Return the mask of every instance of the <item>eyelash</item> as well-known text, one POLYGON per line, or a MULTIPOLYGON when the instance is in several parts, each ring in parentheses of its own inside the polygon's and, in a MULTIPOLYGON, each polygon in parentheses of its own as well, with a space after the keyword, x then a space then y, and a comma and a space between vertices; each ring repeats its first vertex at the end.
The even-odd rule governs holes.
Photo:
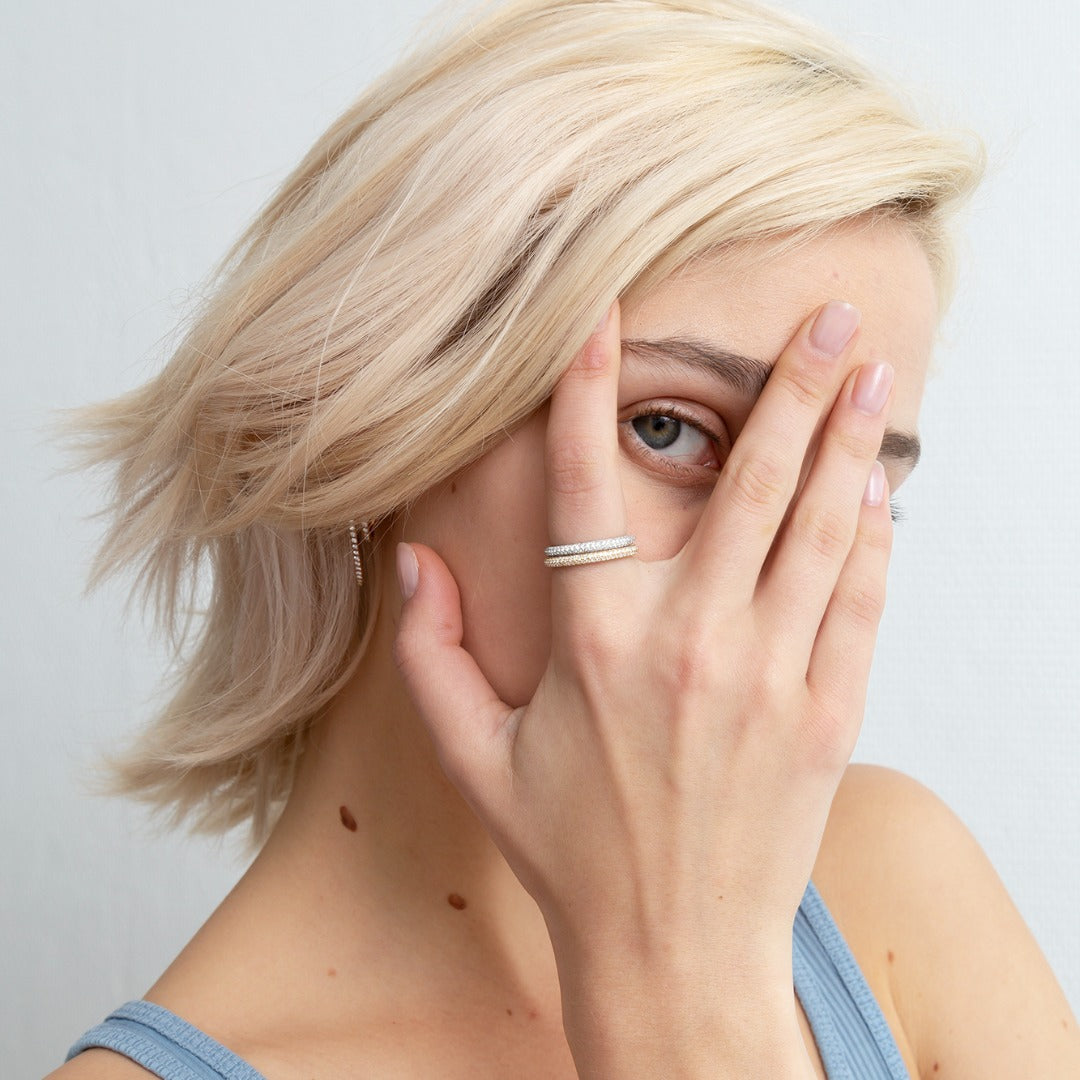
MULTIPOLYGON (((658 417, 675 419, 690 426, 708 438, 719 448, 722 441, 720 437, 704 425, 686 410, 672 402, 644 409, 627 418, 624 423, 629 430, 633 430, 633 421, 645 417, 658 417)), ((650 450, 638 439, 638 451, 675 475, 686 477, 697 475, 698 470, 680 464, 662 455, 650 450)), ((896 524, 905 520, 906 514, 897 497, 893 496, 889 501, 891 521, 896 524)))
MULTIPOLYGON (((659 403, 637 411, 623 422, 628 431, 633 431, 633 421, 647 417, 658 417, 674 419, 689 426, 709 439, 720 451, 723 447, 723 440, 721 436, 707 427, 696 417, 684 408, 674 403, 659 403)), ((631 436, 635 441, 638 452, 663 469, 674 475, 688 479, 702 479, 702 467, 688 467, 650 449, 637 436, 631 436)), ((708 470, 712 475, 706 479, 710 482, 715 481, 716 470, 708 470)))

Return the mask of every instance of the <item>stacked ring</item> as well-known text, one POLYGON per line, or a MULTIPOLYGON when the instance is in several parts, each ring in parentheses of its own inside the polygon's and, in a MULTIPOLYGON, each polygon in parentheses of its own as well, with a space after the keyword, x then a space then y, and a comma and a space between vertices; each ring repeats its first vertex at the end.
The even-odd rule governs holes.
POLYGON ((617 537, 559 545, 552 545, 544 548, 545 566, 556 568, 602 562, 634 556, 637 552, 635 537, 631 535, 623 535, 617 537))

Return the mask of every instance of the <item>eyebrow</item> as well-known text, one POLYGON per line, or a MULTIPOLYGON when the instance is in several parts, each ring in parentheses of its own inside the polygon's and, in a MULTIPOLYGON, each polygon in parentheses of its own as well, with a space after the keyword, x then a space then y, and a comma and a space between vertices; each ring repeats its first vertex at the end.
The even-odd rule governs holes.
MULTIPOLYGON (((742 396, 755 399, 760 396, 772 371, 772 366, 762 360, 744 356, 709 342, 687 337, 670 337, 661 339, 623 339, 622 349, 643 360, 669 364, 674 363, 704 371, 723 382, 742 396)), ((888 428, 884 433, 879 456, 905 463, 913 470, 921 458, 921 442, 917 435, 888 428)))

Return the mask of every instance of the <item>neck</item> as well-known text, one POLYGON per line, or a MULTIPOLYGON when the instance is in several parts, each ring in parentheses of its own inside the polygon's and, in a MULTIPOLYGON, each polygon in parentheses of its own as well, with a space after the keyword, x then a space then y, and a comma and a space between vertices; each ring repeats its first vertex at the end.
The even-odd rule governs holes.
MULTIPOLYGON (((386 590, 374 633, 353 677, 312 730, 286 810, 248 877, 289 895, 282 900, 295 914, 318 912, 312 927, 324 941, 330 934, 345 954, 356 948, 369 960, 373 943, 402 950, 414 964, 431 965, 418 984, 436 987, 451 977, 459 994, 470 972, 484 986, 521 1000, 557 1002, 558 987, 551 947, 542 916, 466 803, 441 771, 432 744, 403 687, 390 655, 399 601, 386 590)), ((385 958, 400 965, 401 955, 385 958)))

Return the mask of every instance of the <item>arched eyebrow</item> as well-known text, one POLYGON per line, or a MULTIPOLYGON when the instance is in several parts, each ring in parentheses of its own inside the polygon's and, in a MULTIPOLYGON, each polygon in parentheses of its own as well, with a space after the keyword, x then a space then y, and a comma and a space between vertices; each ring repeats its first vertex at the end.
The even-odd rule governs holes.
MULTIPOLYGON (((755 400, 759 397, 771 373, 771 365, 761 360, 744 356, 707 341, 685 337, 670 337, 659 339, 624 339, 621 348, 639 359, 667 365, 676 364, 704 371, 722 382, 746 399, 755 400)), ((878 456, 903 464, 909 473, 921 458, 921 442, 917 435, 887 427, 878 456)))
POLYGON ((631 352, 640 359, 663 363, 676 363, 702 370, 716 377, 747 398, 757 398, 762 392, 771 372, 771 366, 763 361, 739 355, 714 344, 690 338, 674 337, 659 339, 623 339, 622 350, 631 352))

